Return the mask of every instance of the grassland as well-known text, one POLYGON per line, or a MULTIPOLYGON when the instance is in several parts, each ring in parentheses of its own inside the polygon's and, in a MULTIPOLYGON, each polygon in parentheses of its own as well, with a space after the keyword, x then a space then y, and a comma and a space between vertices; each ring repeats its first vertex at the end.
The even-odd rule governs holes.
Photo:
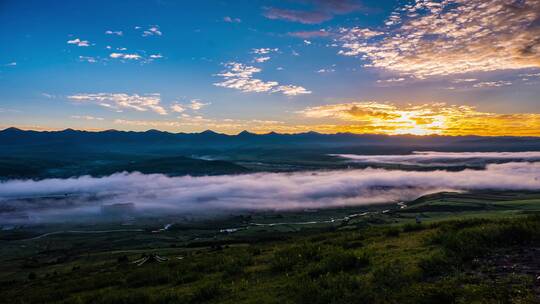
POLYGON ((1 297, 11 303, 330 303, 539 303, 540 243, 540 192, 491 192, 473 193, 444 193, 427 196, 410 203, 403 209, 394 205, 283 213, 259 213, 200 220, 179 220, 167 230, 158 231, 163 224, 173 219, 145 220, 127 228, 141 230, 106 233, 63 233, 34 238, 40 234, 57 230, 112 230, 127 227, 116 224, 101 224, 97 227, 59 225, 51 227, 22 228, 1 232, 0 267, 1 297), (168 260, 160 262, 151 259, 140 267, 132 263, 144 256, 151 257, 155 254, 168 260), (232 229, 228 234, 221 229, 232 229))

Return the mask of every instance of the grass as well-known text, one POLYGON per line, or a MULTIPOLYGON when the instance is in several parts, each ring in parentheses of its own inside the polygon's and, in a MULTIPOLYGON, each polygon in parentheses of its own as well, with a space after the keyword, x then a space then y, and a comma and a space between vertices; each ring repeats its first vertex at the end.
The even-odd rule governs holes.
MULTIPOLYGON (((520 267, 530 265, 526 254, 540 247, 540 216, 525 213, 535 209, 535 197, 525 199, 519 195, 506 195, 514 200, 503 201, 515 209, 452 212, 431 210, 421 213, 395 209, 388 214, 376 214, 333 225, 286 228, 281 226, 242 230, 232 235, 215 233, 219 227, 247 221, 246 217, 207 222, 207 231, 197 223, 193 231, 189 226, 159 234, 150 233, 97 235, 58 235, 31 241, 15 240, 1 241, 1 256, 0 297, 11 303, 274 303, 469 303, 539 303, 533 277, 520 267), (130 263, 148 252, 169 258, 166 262, 137 265, 130 263), (501 271, 500 260, 512 255, 517 268, 501 271), (416 224, 414 218, 422 214, 423 224, 416 224)), ((250 215, 249 221, 286 222, 305 221, 313 213, 292 213, 288 214, 250 215)), ((325 214, 335 216, 355 210, 322 211, 314 216, 320 218, 325 214)), ((449 198, 439 197, 421 202, 425 208, 449 198)), ((471 203, 491 203, 484 196, 471 203)))

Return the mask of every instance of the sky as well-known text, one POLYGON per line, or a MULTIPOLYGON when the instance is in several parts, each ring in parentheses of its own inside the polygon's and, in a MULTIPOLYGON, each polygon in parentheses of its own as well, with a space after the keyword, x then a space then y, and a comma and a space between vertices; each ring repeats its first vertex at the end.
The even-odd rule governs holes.
POLYGON ((0 5, 0 128, 14 127, 39 130, 79 129, 84 130, 163 130, 171 132, 199 132, 209 129, 233 135, 245 129, 255 133, 342 132, 386 134, 495 135, 540 136, 540 0, 355 0, 223 1, 121 0, 117 1, 1 0, 0 5))

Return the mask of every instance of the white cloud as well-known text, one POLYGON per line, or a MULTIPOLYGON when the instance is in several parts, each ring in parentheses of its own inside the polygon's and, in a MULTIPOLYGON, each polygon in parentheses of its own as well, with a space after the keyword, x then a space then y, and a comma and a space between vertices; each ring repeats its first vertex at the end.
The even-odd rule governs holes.
POLYGON ((387 69, 401 74, 414 76, 420 78, 477 72, 484 72, 500 70, 510 70, 540 67, 540 28, 537 23, 540 18, 540 0, 517 1, 497 0, 418 0, 414 3, 405 5, 392 14, 387 22, 386 35, 378 31, 358 28, 342 29, 340 41, 342 49, 339 54, 350 56, 357 56, 367 62, 366 66, 387 69))
POLYGON ((45 93, 41 93, 42 96, 50 99, 55 99, 56 97, 56 95, 47 93, 43 92, 45 93))
POLYGON ((186 109, 183 105, 179 104, 174 104, 171 106, 171 110, 178 113, 181 113, 186 111, 186 109))
POLYGON ((540 162, 540 152, 446 152, 424 151, 416 151, 411 154, 399 155, 366 155, 344 154, 338 154, 337 156, 356 162, 370 164, 388 164, 411 165, 430 167, 436 166, 439 167, 455 167, 467 165, 474 165, 478 166, 490 162, 494 162, 498 163, 519 161, 536 162, 540 162))
POLYGON ((88 56, 79 56, 79 60, 85 62, 92 63, 96 63, 97 61, 98 60, 94 57, 88 56))
POLYGON ((319 73, 330 73, 335 72, 335 69, 333 68, 322 68, 324 69, 320 69, 316 72, 319 73))
POLYGON ((6 64, 3 66, 9 67, 13 67, 17 65, 17 63, 15 62, 11 62, 6 64))
POLYGON ((480 82, 473 85, 474 88, 483 88, 490 87, 488 88, 507 86, 512 85, 512 82, 508 81, 492 81, 490 82, 480 82))
POLYGON ((225 16, 224 18, 223 16, 223 21, 229 23, 240 23, 242 22, 240 18, 234 18, 229 16, 225 16))
POLYGON ((304 44, 309 45, 313 44, 312 43, 311 41, 307 40, 303 40, 304 44))
POLYGON ((277 48, 256 48, 252 49, 252 51, 253 54, 262 55, 268 54, 272 52, 277 52, 280 50, 277 48))
POLYGON ((280 92, 288 96, 294 96, 306 94, 311 94, 312 92, 308 90, 307 91, 304 87, 292 85, 283 85, 279 86, 274 90, 271 92, 280 92))
POLYGON ((123 32, 121 31, 117 31, 107 30, 105 33, 105 34, 110 35, 122 36, 123 34, 123 32))
POLYGON ((200 100, 196 99, 193 99, 188 106, 190 108, 193 110, 199 110, 206 106, 210 105, 212 103, 205 103, 200 100))
POLYGON ((254 59, 257 63, 263 63, 271 59, 271 57, 267 56, 265 57, 258 57, 254 59))
POLYGON ((89 45, 89 41, 85 40, 82 40, 78 38, 70 40, 69 41, 68 39, 67 44, 72 44, 76 45, 80 47, 88 47, 89 45))
POLYGON ((261 69, 256 67, 250 66, 235 62, 231 62, 224 64, 227 70, 217 75, 223 77, 225 81, 213 84, 217 86, 240 90, 243 92, 280 92, 286 95, 291 96, 302 94, 308 94, 312 92, 300 86, 288 85, 281 85, 275 81, 264 81, 259 79, 253 78, 253 74, 261 72, 261 69))
POLYGON ((74 115, 70 117, 74 119, 88 120, 93 121, 91 120, 103 121, 104 119, 105 118, 91 116, 87 115, 79 116, 81 115, 74 115))
POLYGON ((160 54, 151 54, 149 57, 152 59, 159 59, 164 57, 160 54))
POLYGON ((82 93, 80 94, 68 96, 69 99, 78 102, 92 102, 104 107, 119 110, 126 109, 130 109, 138 111, 146 111, 150 110, 161 115, 166 115, 167 112, 160 104, 161 99, 158 93, 142 95, 121 93, 102 93, 90 94, 82 93))
POLYGON ((406 80, 405 78, 401 77, 397 78, 393 78, 381 80, 377 80, 377 83, 391 83, 402 82, 406 80))
POLYGON ((463 83, 474 82, 478 80, 479 79, 473 78, 465 78, 463 79, 455 79, 451 81, 454 83, 463 83))
MULTIPOLYGON (((135 202, 136 210, 145 213, 149 211, 170 214, 192 212, 206 213, 210 210, 232 212, 236 210, 290 210, 312 208, 333 208, 343 206, 353 206, 414 200, 423 195, 444 191, 505 190, 539 190, 540 163, 507 163, 488 165, 485 170, 441 171, 426 172, 376 169, 342 170, 317 172, 265 173, 194 177, 190 176, 170 177, 161 174, 119 173, 109 176, 97 178, 87 176, 64 179, 26 180, 10 180, 0 183, 0 197, 47 196, 60 193, 70 193, 65 202, 45 205, 23 204, 13 205, 16 211, 29 213, 31 218, 38 218, 44 221, 54 219, 79 218, 75 216, 68 217, 64 214, 71 212, 99 214, 101 205, 122 202, 135 202), (54 213, 54 218, 46 216, 54 213)), ((5 221, 10 214, 4 212, 0 220, 5 221)))
POLYGON ((112 53, 108 56, 112 57, 110 58, 119 59, 138 60, 142 58, 140 55, 136 54, 115 53, 112 53))
POLYGON ((143 37, 154 36, 162 36, 162 32, 160 30, 159 26, 155 25, 154 26, 150 26, 148 29, 143 31, 142 35, 143 37))

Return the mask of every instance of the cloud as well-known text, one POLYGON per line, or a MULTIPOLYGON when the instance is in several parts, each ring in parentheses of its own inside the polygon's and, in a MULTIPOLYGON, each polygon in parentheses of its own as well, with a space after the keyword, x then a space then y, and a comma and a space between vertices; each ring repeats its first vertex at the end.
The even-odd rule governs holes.
POLYGON ((292 85, 281 85, 276 88, 273 92, 280 92, 288 96, 294 96, 307 94, 311 94, 312 92, 304 88, 304 87, 292 85))
POLYGON ((223 77, 225 81, 213 84, 217 86, 239 90, 243 92, 269 92, 273 93, 278 92, 288 96, 293 96, 303 94, 310 94, 311 92, 300 86, 288 85, 281 85, 275 81, 264 81, 259 79, 253 78, 254 74, 261 72, 261 69, 256 67, 250 66, 235 62, 231 62, 224 64, 226 70, 216 75, 223 77))
POLYGON ((105 118, 91 116, 87 115, 79 116, 81 115, 74 115, 70 117, 74 119, 88 120, 92 120, 103 121, 104 119, 105 118))
POLYGON ((160 54, 151 54, 149 57, 152 59, 160 59, 164 57, 160 54))
POLYGON ((97 63, 97 59, 95 57, 87 56, 79 56, 79 60, 84 62, 93 63, 97 63))
POLYGON ((303 116, 310 118, 331 120, 339 124, 334 127, 335 131, 362 133, 397 134, 407 134, 426 135, 430 134, 451 135, 474 135, 497 136, 505 135, 526 136, 540 136, 540 113, 501 114, 477 111, 475 107, 463 105, 447 105, 443 103, 438 103, 415 105, 402 105, 391 103, 367 102, 353 102, 309 107, 299 112, 303 116))
POLYGON ((280 50, 277 48, 256 48, 252 49, 252 51, 253 54, 262 55, 268 54, 272 52, 277 52, 280 50))
POLYGON ((401 77, 397 78, 392 78, 381 80, 377 80, 377 83, 391 83, 402 82, 406 80, 405 78, 401 77))
MULTIPOLYGON (((293 130, 283 122, 279 121, 254 119, 249 120, 237 119, 216 119, 204 117, 200 115, 191 115, 181 111, 178 120, 126 120, 118 119, 114 121, 115 124, 124 125, 141 129, 154 128, 163 129, 173 131, 187 130, 195 132, 211 129, 218 130, 223 133, 230 134, 236 134, 244 130, 249 130, 256 133, 267 133, 271 131, 278 131, 285 132, 293 130)), ((188 107, 181 107, 186 111, 188 107)))
POLYGON ((289 32, 288 35, 294 37, 304 39, 319 38, 323 37, 327 37, 331 34, 329 32, 323 29, 315 31, 305 31, 289 32))
POLYGON ((263 63, 271 59, 271 57, 267 56, 265 57, 256 57, 254 60, 258 63, 263 63))
POLYGON ((92 94, 82 93, 79 94, 68 96, 70 100, 78 102, 92 102, 104 107, 119 110, 126 109, 130 109, 144 112, 149 110, 161 115, 166 115, 167 111, 160 105, 160 94, 148 94, 144 95, 120 93, 100 93, 92 94))
POLYGON ((270 7, 265 8, 263 15, 268 19, 281 20, 306 24, 318 24, 330 20, 336 15, 347 14, 358 10, 362 8, 356 1, 346 0, 309 0, 311 1, 304 1, 311 6, 312 10, 301 10, 285 9, 270 7))
POLYGON ((307 40, 303 40, 304 44, 309 45, 313 44, 312 43, 311 41, 307 40))
MULTIPOLYGON (((8 180, 0 183, 0 199, 4 205, 14 208, 18 214, 28 214, 30 219, 40 222, 81 218, 65 214, 100 215, 100 206, 115 203, 134 202, 136 210, 143 215, 150 213, 176 214, 193 213, 207 214, 208 210, 230 212, 250 210, 290 210, 312 208, 325 208, 396 202, 413 200, 423 195, 443 191, 464 191, 493 189, 502 190, 540 190, 540 163, 508 163, 488 165, 485 170, 466 170, 458 172, 439 171, 425 172, 373 169, 336 171, 285 173, 260 173, 256 174, 192 177, 169 177, 160 174, 120 173, 100 178, 86 176, 66 179, 24 180, 8 180), (26 202, 18 197, 53 196, 59 194, 65 198, 52 200, 42 199, 38 205, 26 202)), ((4 212, 0 222, 10 221, 10 214, 4 212)))
POLYGON ((240 23, 243 21, 239 18, 234 18, 229 16, 225 16, 224 18, 223 16, 223 21, 229 23, 240 23))
MULTIPOLYGON (((143 37, 154 36, 162 36, 162 31, 161 33, 160 29, 158 25, 155 25, 148 27, 148 29, 143 31, 142 35, 143 37)), ((140 27, 139 28, 140 30, 140 27)))
POLYGON ((335 72, 335 69, 333 68, 325 68, 317 70, 317 73, 330 73, 335 72))
POLYGON ((402 7, 392 14, 386 24, 385 34, 369 35, 372 30, 356 28, 342 30, 340 55, 357 56, 367 62, 366 66, 385 69, 406 75, 410 75, 420 78, 477 72, 531 68, 540 68, 540 9, 540 0, 518 1, 496 0, 422 0, 402 7))
POLYGON ((201 109, 206 106, 210 105, 212 103, 205 103, 200 100, 196 99, 192 99, 194 100, 191 100, 189 105, 186 107, 190 107, 189 108, 196 111, 201 109))
POLYGON ((446 152, 424 151, 416 151, 411 154, 405 155, 355 155, 347 154, 335 155, 355 162, 369 164, 379 164, 410 165, 430 167, 436 166, 439 167, 452 167, 468 165, 484 165, 488 163, 492 163, 522 162, 540 162, 540 152, 446 152))
POLYGON ((121 31, 116 31, 108 30, 104 33, 107 35, 111 35, 122 36, 123 34, 123 32, 121 31))
POLYGON ((80 47, 88 47, 89 45, 89 41, 85 40, 82 40, 78 38, 70 40, 69 41, 68 39, 67 44, 72 44, 76 45, 80 47))
POLYGON ((479 79, 473 78, 461 78, 459 79, 455 79, 451 81, 454 83, 466 83, 475 82, 479 79))
POLYGON ((10 62, 6 64, 4 64, 4 66, 9 67, 15 67, 17 64, 17 62, 10 62))
POLYGON ((140 60, 142 57, 140 55, 136 54, 116 53, 111 53, 109 56, 110 58, 117 59, 137 60, 140 60))
POLYGON ((181 113, 186 111, 186 109, 183 105, 179 104, 174 104, 171 106, 171 110, 178 113, 181 113))
POLYGON ((473 85, 474 88, 490 88, 497 87, 508 86, 512 85, 512 82, 508 81, 493 81, 489 82, 480 82, 473 85))

